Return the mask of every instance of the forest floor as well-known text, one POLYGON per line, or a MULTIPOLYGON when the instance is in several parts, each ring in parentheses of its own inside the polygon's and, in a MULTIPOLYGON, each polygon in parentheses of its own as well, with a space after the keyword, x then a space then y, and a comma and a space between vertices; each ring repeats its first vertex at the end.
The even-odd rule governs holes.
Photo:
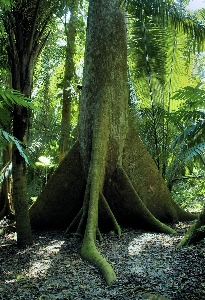
POLYGON ((117 275, 117 281, 111 286, 107 286, 97 269, 81 258, 80 253, 81 240, 73 235, 66 236, 63 231, 46 231, 34 232, 34 245, 21 250, 16 247, 15 233, 5 233, 8 224, 5 220, 0 222, 1 231, 0 242, 0 300, 9 300, 20 299, 29 300, 33 299, 46 300, 86 299, 90 300, 101 299, 115 299, 119 300, 142 299, 160 300, 165 299, 192 299, 205 299, 205 250, 203 242, 193 246, 187 246, 182 249, 176 249, 177 244, 190 226, 191 222, 172 225, 177 231, 176 235, 159 234, 140 230, 124 229, 121 238, 108 234, 103 234, 103 242, 97 242, 99 250, 112 265, 117 275))

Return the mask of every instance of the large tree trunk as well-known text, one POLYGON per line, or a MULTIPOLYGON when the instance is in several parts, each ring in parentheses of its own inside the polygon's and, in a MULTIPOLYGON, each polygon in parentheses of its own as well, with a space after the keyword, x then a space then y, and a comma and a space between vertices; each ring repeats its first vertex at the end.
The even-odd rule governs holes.
POLYGON ((115 280, 116 276, 111 266, 100 254, 96 247, 95 241, 101 230, 114 230, 119 236, 121 233, 120 224, 136 227, 146 228, 162 232, 171 233, 175 232, 161 221, 169 222, 186 219, 194 219, 192 215, 184 212, 174 203, 168 190, 153 161, 135 131, 129 115, 128 102, 127 57, 126 31, 124 13, 119 9, 117 0, 90 0, 86 44, 84 74, 79 123, 79 139, 61 163, 34 205, 30 209, 30 220, 33 228, 54 227, 64 227, 69 225, 67 231, 74 231, 83 236, 83 241, 81 251, 82 256, 98 267, 109 285, 115 280))

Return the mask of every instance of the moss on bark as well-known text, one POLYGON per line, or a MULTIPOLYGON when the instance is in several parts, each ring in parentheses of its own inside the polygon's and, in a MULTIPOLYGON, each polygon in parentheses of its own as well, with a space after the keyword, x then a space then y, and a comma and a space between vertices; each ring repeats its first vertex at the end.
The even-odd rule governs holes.
POLYGON ((180 248, 186 245, 192 244, 197 242, 205 238, 205 207, 204 207, 198 218, 191 227, 185 235, 178 245, 178 248, 180 248))
POLYGON ((108 285, 111 285, 116 279, 116 275, 112 267, 106 260, 99 252, 96 247, 95 243, 94 243, 92 238, 90 238, 89 234, 86 233, 84 237, 83 243, 82 245, 81 252, 82 256, 93 264, 100 270, 108 285))

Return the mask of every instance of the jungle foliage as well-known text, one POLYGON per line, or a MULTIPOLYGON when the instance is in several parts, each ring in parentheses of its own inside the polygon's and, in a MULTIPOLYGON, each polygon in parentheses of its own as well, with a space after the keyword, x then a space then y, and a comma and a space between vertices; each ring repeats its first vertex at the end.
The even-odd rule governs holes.
MULTIPOLYGON (((203 109, 202 96, 196 97, 199 93, 195 92, 195 88, 203 93, 203 86, 197 87, 201 81, 200 74, 196 75, 200 67, 198 62, 204 59, 197 57, 196 51, 203 47, 203 31, 201 27, 203 23, 203 9, 194 14, 186 11, 182 1, 176 5, 173 1, 157 1, 151 2, 122 1, 121 5, 128 5, 128 38, 129 70, 131 84, 135 91, 134 97, 130 91, 130 100, 136 124, 145 143, 163 176, 171 188, 176 172, 181 172, 189 159, 203 152, 203 141, 195 140, 195 145, 188 147, 186 142, 182 143, 184 135, 182 133, 191 121, 191 119, 196 119, 189 99, 194 95, 196 100, 194 108, 203 109), (177 90, 185 88, 182 98, 178 92, 178 97, 174 94, 177 90), (180 112, 172 113, 179 108, 180 103, 184 103, 184 108, 180 112), (196 70, 193 65, 198 65, 196 70), (187 110, 186 100, 189 106, 187 110), (178 165, 179 160, 182 165, 178 165)), ((52 157, 57 165, 58 161, 58 144, 60 130, 62 86, 63 79, 65 50, 65 35, 62 35, 64 19, 62 12, 57 20, 57 27, 53 28, 49 39, 38 61, 34 77, 33 97, 35 105, 35 109, 31 114, 28 144, 35 162, 42 155, 52 157)), ((87 7, 87 3, 80 3, 80 10, 77 33, 75 57, 76 71, 76 77, 72 84, 71 89, 73 96, 71 128, 71 138, 75 139, 80 91, 76 86, 81 83, 85 29, 83 28, 87 7)), ((7 60, 5 49, 2 44, 2 50, 4 59, 3 66, 7 60)), ((1 68, 1 74, 9 74, 8 69, 1 68)), ((8 119, 10 115, 6 112, 0 116, 8 119)), ((9 1, 5 1, 5 6, 8 10, 9 1)), ((195 131, 189 127, 193 135, 195 131)), ((61 7, 66 7, 66 2, 61 7)), ((69 9, 69 0, 67 5, 69 9)))
MULTIPOLYGON (((0 28, 1 32, 0 45, 1 56, 0 63, 0 148, 2 156, 1 165, 1 174, 4 179, 9 161, 4 161, 3 154, 6 149, 7 142, 12 142, 27 163, 26 175, 28 188, 27 192, 29 204, 35 201, 47 183, 50 176, 58 166, 62 124, 61 123, 63 96, 69 94, 70 100, 69 138, 65 149, 72 151, 79 134, 79 105, 81 101, 82 91, 83 61, 85 42, 85 30, 88 5, 87 1, 46 1, 43 8, 41 1, 17 1, 1 0, 0 20, 0 28), (23 21, 27 22, 33 36, 23 35, 23 45, 29 48, 29 40, 33 42, 33 50, 37 49, 31 77, 29 93, 13 85, 12 77, 17 69, 16 56, 17 51, 22 56, 22 49, 13 48, 22 38, 18 30, 19 22, 18 17, 12 14, 18 4, 22 9, 20 13, 23 21), (70 77, 65 78, 68 64, 65 63, 69 38, 66 29, 68 25, 67 21, 72 14, 72 6, 77 3, 78 12, 75 27, 75 38, 72 56, 72 70, 70 77), (27 116, 26 124, 28 137, 26 143, 16 137, 13 130, 14 113, 17 107, 25 108, 27 116), (35 8, 40 14, 31 22, 35 8), (13 4, 13 11, 9 10, 13 4)), ((186 11, 187 1, 151 1, 129 0, 119 1, 125 16, 127 29, 128 57, 129 109, 134 127, 133 132, 137 131, 141 139, 151 155, 159 171, 178 202, 183 207, 187 206, 181 197, 186 179, 192 176, 191 185, 194 178, 203 176, 205 158, 204 153, 205 146, 204 133, 204 60, 203 53, 205 36, 204 9, 194 12, 186 11)), ((115 175, 117 181, 127 178, 123 170, 119 168, 115 175)), ((197 201, 196 206, 190 205, 192 211, 202 208, 197 201)), ((105 206, 104 195, 100 194, 100 198, 105 206)), ((197 193, 196 185, 191 191, 197 193)))

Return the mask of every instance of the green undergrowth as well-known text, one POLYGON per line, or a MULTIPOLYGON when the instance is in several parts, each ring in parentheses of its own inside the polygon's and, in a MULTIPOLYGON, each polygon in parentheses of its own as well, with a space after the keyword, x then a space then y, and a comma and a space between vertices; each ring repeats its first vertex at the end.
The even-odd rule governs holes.
POLYGON ((172 189, 172 194, 175 201, 184 209, 191 212, 196 213, 201 211, 203 207, 204 203, 205 195, 205 172, 201 174, 196 176, 188 176, 183 179, 177 181, 174 185, 172 189))

